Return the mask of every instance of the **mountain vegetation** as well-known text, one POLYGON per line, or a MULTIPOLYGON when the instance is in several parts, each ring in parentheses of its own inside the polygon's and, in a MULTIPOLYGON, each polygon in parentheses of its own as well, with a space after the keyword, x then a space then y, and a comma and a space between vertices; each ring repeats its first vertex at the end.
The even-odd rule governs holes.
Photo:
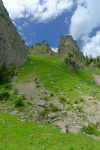
POLYGON ((70 35, 61 37, 61 40, 59 45, 58 52, 53 52, 49 44, 45 41, 38 43, 34 45, 30 48, 27 47, 25 43, 21 38, 16 29, 11 21, 7 12, 3 5, 2 1, 0 0, 0 150, 30 150, 34 149, 37 150, 82 150, 80 149, 89 150, 99 150, 100 144, 99 139, 100 141, 100 55, 96 58, 92 58, 91 56, 84 56, 80 50, 75 40, 70 35))

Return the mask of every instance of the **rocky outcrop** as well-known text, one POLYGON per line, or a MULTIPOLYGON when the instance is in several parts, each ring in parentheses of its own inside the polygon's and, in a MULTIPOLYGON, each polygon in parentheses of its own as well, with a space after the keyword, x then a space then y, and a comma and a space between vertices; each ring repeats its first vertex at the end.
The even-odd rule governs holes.
POLYGON ((49 44, 45 41, 41 43, 39 43, 37 44, 32 47, 32 52, 34 52, 36 54, 44 54, 49 55, 49 56, 54 54, 54 53, 51 48, 49 44))
POLYGON ((63 55, 64 54, 67 52, 74 50, 79 50, 79 48, 75 40, 72 39, 74 38, 70 35, 67 36, 63 37, 65 36, 61 36, 61 38, 59 48, 59 53, 63 55))
POLYGON ((26 62, 27 58, 27 55, 28 49, 21 37, 18 33, 16 29, 8 15, 7 11, 4 6, 2 0, 0 0, 0 64, 4 63, 8 64, 6 65, 14 64, 18 66, 26 62))
POLYGON ((78 46, 76 42, 71 35, 66 36, 64 37, 65 36, 61 36, 60 44, 58 50, 60 56, 62 56, 66 55, 71 52, 76 51, 78 51, 78 56, 82 58, 83 58, 83 55, 81 51, 80 51, 78 46))
POLYGON ((85 58, 82 52, 80 51, 78 46, 76 42, 71 35, 70 35, 63 37, 62 35, 58 51, 59 56, 64 58, 67 65, 68 64, 70 66, 71 70, 75 72, 81 70, 84 66, 84 64, 85 58))

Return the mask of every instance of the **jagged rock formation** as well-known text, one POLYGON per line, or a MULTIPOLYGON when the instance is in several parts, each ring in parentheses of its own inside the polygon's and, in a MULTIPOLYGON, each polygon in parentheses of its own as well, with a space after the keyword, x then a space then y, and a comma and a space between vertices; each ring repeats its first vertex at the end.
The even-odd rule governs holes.
POLYGON ((59 51, 60 55, 63 55, 70 51, 75 50, 79 50, 79 48, 75 40, 72 39, 74 38, 70 35, 67 36, 63 37, 65 36, 61 36, 60 44, 59 47, 59 51))
POLYGON ((34 52, 36 54, 45 54, 51 56, 49 55, 53 55, 53 53, 54 53, 49 45, 45 40, 44 42, 40 43, 38 43, 32 47, 32 52, 34 52))
POLYGON ((76 42, 71 35, 66 36, 64 37, 65 36, 61 36, 60 44, 58 50, 60 56, 63 56, 69 53, 70 52, 77 51, 80 53, 77 55, 81 55, 79 57, 83 58, 83 56, 82 52, 79 51, 79 48, 76 42))
POLYGON ((85 59, 82 52, 80 51, 78 46, 76 42, 71 35, 67 35, 69 36, 62 36, 61 39, 58 51, 58 53, 60 57, 64 57, 65 61, 68 65, 70 65, 72 71, 78 71, 83 68, 84 64, 84 61, 85 59))
POLYGON ((8 15, 7 11, 4 6, 2 0, 0 0, 0 64, 5 63, 8 65, 13 64, 17 65, 18 66, 26 62, 27 58, 27 55, 28 49, 24 42, 18 33, 16 29, 8 15))

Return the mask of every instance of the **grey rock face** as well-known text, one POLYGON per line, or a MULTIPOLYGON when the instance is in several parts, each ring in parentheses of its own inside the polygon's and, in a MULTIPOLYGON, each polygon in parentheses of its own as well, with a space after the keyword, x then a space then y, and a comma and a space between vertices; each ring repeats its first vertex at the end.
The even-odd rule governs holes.
POLYGON ((64 36, 66 37, 62 36, 61 37, 59 48, 59 53, 62 55, 66 53, 67 52, 69 52, 73 50, 79 50, 79 48, 75 40, 73 40, 72 36, 68 35, 70 36, 64 36))
POLYGON ((64 37, 63 35, 61 38, 59 47, 58 51, 60 56, 64 56, 71 52, 74 53, 72 52, 76 53, 75 52, 77 53, 77 57, 83 59, 83 53, 80 51, 78 46, 76 42, 71 35, 69 35, 67 36, 64 37))
POLYGON ((8 65, 13 64, 17 65, 18 66, 26 62, 27 58, 27 55, 28 49, 21 37, 18 33, 16 29, 8 15, 7 11, 4 6, 2 0, 0 0, 0 64, 5 63, 8 65))

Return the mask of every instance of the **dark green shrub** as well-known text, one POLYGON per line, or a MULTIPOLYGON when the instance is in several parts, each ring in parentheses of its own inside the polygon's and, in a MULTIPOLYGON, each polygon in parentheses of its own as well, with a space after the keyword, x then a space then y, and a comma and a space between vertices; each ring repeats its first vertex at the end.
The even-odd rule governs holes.
POLYGON ((15 70, 16 70, 15 66, 13 64, 8 67, 7 67, 5 63, 4 62, 1 66, 0 64, 0 84, 2 84, 9 83, 11 79, 15 74, 15 70))
POLYGON ((100 57, 99 55, 96 59, 96 64, 99 69, 100 67, 100 57))
POLYGON ((43 99, 45 101, 49 101, 50 99, 50 97, 45 95, 40 98, 43 99))
POLYGON ((9 72, 5 63, 3 63, 0 67, 0 83, 2 84, 9 81, 9 72))
POLYGON ((62 104, 66 103, 66 98, 62 96, 60 97, 60 101, 62 104))
POLYGON ((87 66, 91 64, 92 62, 93 64, 94 58, 93 60, 92 56, 86 56, 85 59, 85 63, 87 66))
POLYGON ((46 117, 48 115, 49 111, 49 109, 47 108, 43 108, 45 109, 40 112, 39 111, 39 115, 43 116, 41 117, 46 117))
POLYGON ((9 90, 11 90, 12 86, 11 83, 6 83, 2 86, 6 89, 9 90))
POLYGON ((71 66, 72 70, 75 72, 79 71, 80 69, 81 71, 81 66, 80 61, 77 57, 76 54, 75 54, 71 52, 69 52, 65 60, 65 63, 71 66))
POLYGON ((21 107, 25 106, 24 102, 24 98, 21 96, 16 96, 15 105, 15 107, 21 107))
POLYGON ((70 147, 70 150, 74 150, 74 148, 72 147, 70 147))
POLYGON ((10 97, 9 91, 4 89, 0 89, 0 101, 9 99, 9 95, 10 97))
POLYGON ((83 107, 82 106, 78 106, 74 109, 77 111, 81 113, 84 112, 83 107))
POLYGON ((94 134, 95 135, 97 130, 97 126, 93 124, 89 124, 88 126, 83 126, 82 131, 83 132, 87 133, 88 134, 93 135, 94 134))
POLYGON ((58 107, 52 104, 51 107, 50 107, 52 112, 56 112, 59 111, 58 107))

